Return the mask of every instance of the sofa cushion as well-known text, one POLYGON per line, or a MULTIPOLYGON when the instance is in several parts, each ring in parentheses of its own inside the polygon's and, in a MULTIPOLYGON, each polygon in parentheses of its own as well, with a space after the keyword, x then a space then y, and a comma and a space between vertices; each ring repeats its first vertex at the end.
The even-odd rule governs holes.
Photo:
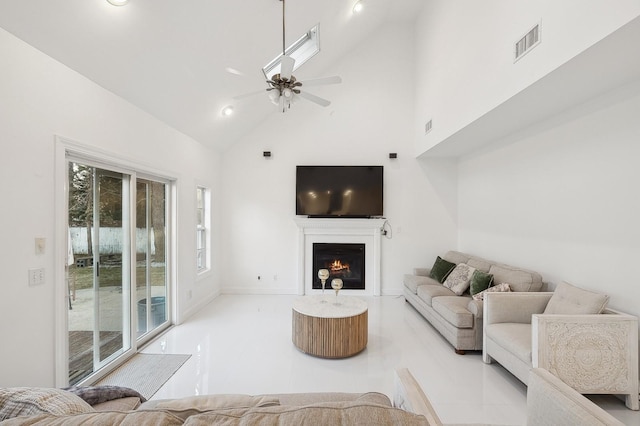
POLYGON ((375 404, 380 405, 393 406, 389 397, 384 394, 377 392, 358 393, 328 392, 303 392, 299 393, 275 394, 268 395, 280 399, 280 405, 296 406, 300 406, 323 403, 336 402, 355 402, 375 404))
POLYGON ((494 282, 501 283, 509 283, 512 291, 517 292, 539 291, 542 286, 542 281, 541 277, 538 273, 522 269, 515 268, 505 265, 493 265, 488 272, 494 276, 494 282))
POLYGON ((505 351, 511 353, 519 359, 529 365, 532 365, 532 329, 531 324, 513 323, 494 323, 486 326, 484 331, 486 336, 502 347, 505 351))
POLYGON ((52 414, 61 415, 96 412, 87 402, 72 393, 60 389, 48 388, 26 387, 16 387, 14 388, 0 388, 0 421, 20 416, 27 416, 39 414, 52 414))
POLYGON ((141 402, 140 398, 136 397, 125 397, 98 403, 91 406, 97 411, 127 411, 134 410, 140 406, 141 402))
POLYGON ((389 425, 428 426, 429 423, 425 417, 399 409, 382 405, 353 402, 339 402, 297 406, 284 406, 244 409, 219 410, 192 416, 185 422, 185 426, 208 426, 214 424, 229 426, 277 425, 281 426, 318 425, 389 425))
POLYGON ((444 282, 444 281, 449 274, 455 268, 456 264, 443 259, 439 255, 437 257, 432 268, 431 267, 430 277, 436 280, 440 283, 444 282))
POLYGON ((149 401, 141 405, 138 411, 145 410, 162 410, 167 411, 185 420, 192 415, 217 409, 246 408, 273 406, 280 404, 279 398, 267 395, 263 396, 254 396, 238 394, 213 394, 211 395, 202 395, 173 399, 149 401))
POLYGON ((417 288, 422 285, 436 285, 440 286, 441 284, 432 278, 424 276, 419 276, 415 275, 405 274, 403 280, 404 286, 410 290, 413 294, 417 294, 417 288))
POLYGON ((487 260, 480 258, 475 257, 471 257, 466 263, 471 266, 483 272, 488 273, 491 267, 495 262, 491 262, 487 260))
POLYGON ((576 287, 565 282, 561 282, 555 290, 546 307, 544 314, 601 314, 608 302, 610 296, 603 294, 594 292, 576 287))
POLYGON ((470 293, 472 296, 485 290, 490 287, 493 282, 493 275, 484 272, 480 270, 475 270, 471 278, 470 285, 470 293))
POLYGON ((455 296, 455 294, 449 289, 440 284, 435 285, 423 285, 418 287, 417 292, 417 296, 422 300, 429 306, 432 306, 432 302, 433 298, 443 296, 455 296))
POLYGON ((464 263, 459 263, 447 277, 443 283, 444 287, 451 289, 456 295, 462 295, 469 287, 472 276, 476 269, 464 263))
POLYGON ((472 257, 469 255, 461 252, 455 251, 449 251, 441 258, 455 264, 463 263, 467 263, 467 261, 472 257))
POLYGON ((426 276, 428 277, 430 273, 430 268, 416 267, 413 271, 413 275, 422 276, 426 276))
POLYGON ((448 322, 458 328, 473 328, 474 322, 473 314, 467 309, 470 299, 468 296, 441 296, 433 299, 432 304, 433 309, 443 318, 448 322))
POLYGON ((183 424, 183 420, 175 416, 170 413, 158 410, 160 411, 139 411, 121 412, 117 411, 105 412, 98 412, 68 415, 62 415, 42 414, 33 416, 13 418, 2 423, 3 426, 82 426, 90 425, 105 426, 177 426, 183 424))

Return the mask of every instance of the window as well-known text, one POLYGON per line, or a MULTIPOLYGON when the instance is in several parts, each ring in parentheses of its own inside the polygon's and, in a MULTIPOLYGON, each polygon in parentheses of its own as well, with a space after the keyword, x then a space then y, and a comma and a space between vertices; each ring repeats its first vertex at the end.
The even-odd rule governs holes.
MULTIPOLYGON (((295 60, 294 71, 319 52, 319 23, 308 31, 285 50, 286 55, 291 57, 295 60)), ((281 53, 268 64, 263 67, 262 71, 267 79, 271 79, 273 75, 280 72, 281 53)))
POLYGON ((210 223, 209 219, 210 201, 209 189, 199 186, 196 189, 196 267, 198 273, 203 272, 209 269, 210 261, 210 254, 209 233, 210 223))

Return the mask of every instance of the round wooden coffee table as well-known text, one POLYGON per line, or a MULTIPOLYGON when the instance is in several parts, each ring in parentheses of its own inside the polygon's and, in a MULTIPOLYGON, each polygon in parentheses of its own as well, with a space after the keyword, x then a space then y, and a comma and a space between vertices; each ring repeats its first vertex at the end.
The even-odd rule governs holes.
POLYGON ((344 358, 352 356, 365 349, 368 339, 368 308, 366 302, 358 298, 345 296, 338 296, 336 304, 336 296, 330 293, 325 295, 314 295, 297 298, 293 303, 292 338, 294 345, 304 353, 324 358, 344 358))

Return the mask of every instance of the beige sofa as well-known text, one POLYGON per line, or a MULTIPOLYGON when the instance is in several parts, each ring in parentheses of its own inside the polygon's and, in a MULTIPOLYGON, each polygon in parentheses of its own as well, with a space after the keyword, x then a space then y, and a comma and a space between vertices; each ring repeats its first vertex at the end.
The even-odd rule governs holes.
POLYGON ((483 359, 485 363, 498 362, 524 383, 530 385, 528 381, 530 368, 543 368, 549 371, 582 394, 615 394, 625 396, 627 408, 639 410, 638 383, 638 318, 605 307, 608 299, 605 295, 584 290, 566 283, 561 283, 555 292, 523 293, 494 293, 486 295, 484 303, 484 340, 483 359))
POLYGON ((170 426, 175 425, 199 426, 221 424, 227 426, 240 425, 271 424, 299 426, 303 424, 326 425, 347 425, 351 424, 429 426, 434 412, 416 381, 406 369, 398 369, 396 376, 396 384, 393 403, 386 395, 374 392, 364 393, 319 393, 275 394, 254 396, 246 395, 210 395, 189 397, 170 400, 152 400, 140 404, 140 399, 130 396, 91 405, 74 393, 56 389, 20 388, 0 389, 0 421, 1 426, 60 425, 81 425, 88 424, 133 426, 156 425, 170 426))
MULTIPOLYGON (((277 424, 281 426, 309 424, 318 425, 368 425, 443 426, 442 422, 418 383, 406 368, 396 370, 393 404, 385 395, 377 393, 356 394, 352 393, 326 393, 280 394, 256 396, 240 395, 212 395, 182 398, 173 400, 150 401, 133 410, 125 408, 131 402, 131 397, 100 404, 99 411, 90 406, 82 408, 83 400, 74 400, 75 395, 65 391, 49 389, 47 396, 27 401, 28 410, 43 410, 40 414, 23 415, 0 421, 3 426, 49 425, 76 426, 88 424, 132 426, 168 426, 177 425, 206 426, 219 424, 228 426, 277 424)), ((569 425, 592 426, 598 425, 625 426, 612 416, 543 369, 533 369, 531 373, 527 395, 527 425, 569 425)), ((16 409, 15 403, 6 393, 0 397, 0 417, 12 408, 16 409)))
MULTIPOLYGON (((458 296, 439 282, 429 277, 431 268, 416 268, 413 274, 404 275, 404 298, 453 345, 457 353, 462 354, 467 350, 482 350, 483 340, 483 300, 473 300, 468 292, 458 296)), ((456 264, 464 263, 476 269, 493 275, 494 284, 508 283, 513 292, 537 292, 541 290, 543 285, 542 278, 539 273, 491 261, 457 251, 449 251, 441 258, 456 264)))

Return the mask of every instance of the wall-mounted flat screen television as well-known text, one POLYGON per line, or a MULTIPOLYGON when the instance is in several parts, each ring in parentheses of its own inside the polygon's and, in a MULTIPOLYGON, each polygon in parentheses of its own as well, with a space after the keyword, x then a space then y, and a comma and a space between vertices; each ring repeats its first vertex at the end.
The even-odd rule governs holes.
POLYGON ((351 217, 355 218, 383 216, 383 166, 297 166, 296 173, 296 215, 305 215, 313 217, 351 217))

